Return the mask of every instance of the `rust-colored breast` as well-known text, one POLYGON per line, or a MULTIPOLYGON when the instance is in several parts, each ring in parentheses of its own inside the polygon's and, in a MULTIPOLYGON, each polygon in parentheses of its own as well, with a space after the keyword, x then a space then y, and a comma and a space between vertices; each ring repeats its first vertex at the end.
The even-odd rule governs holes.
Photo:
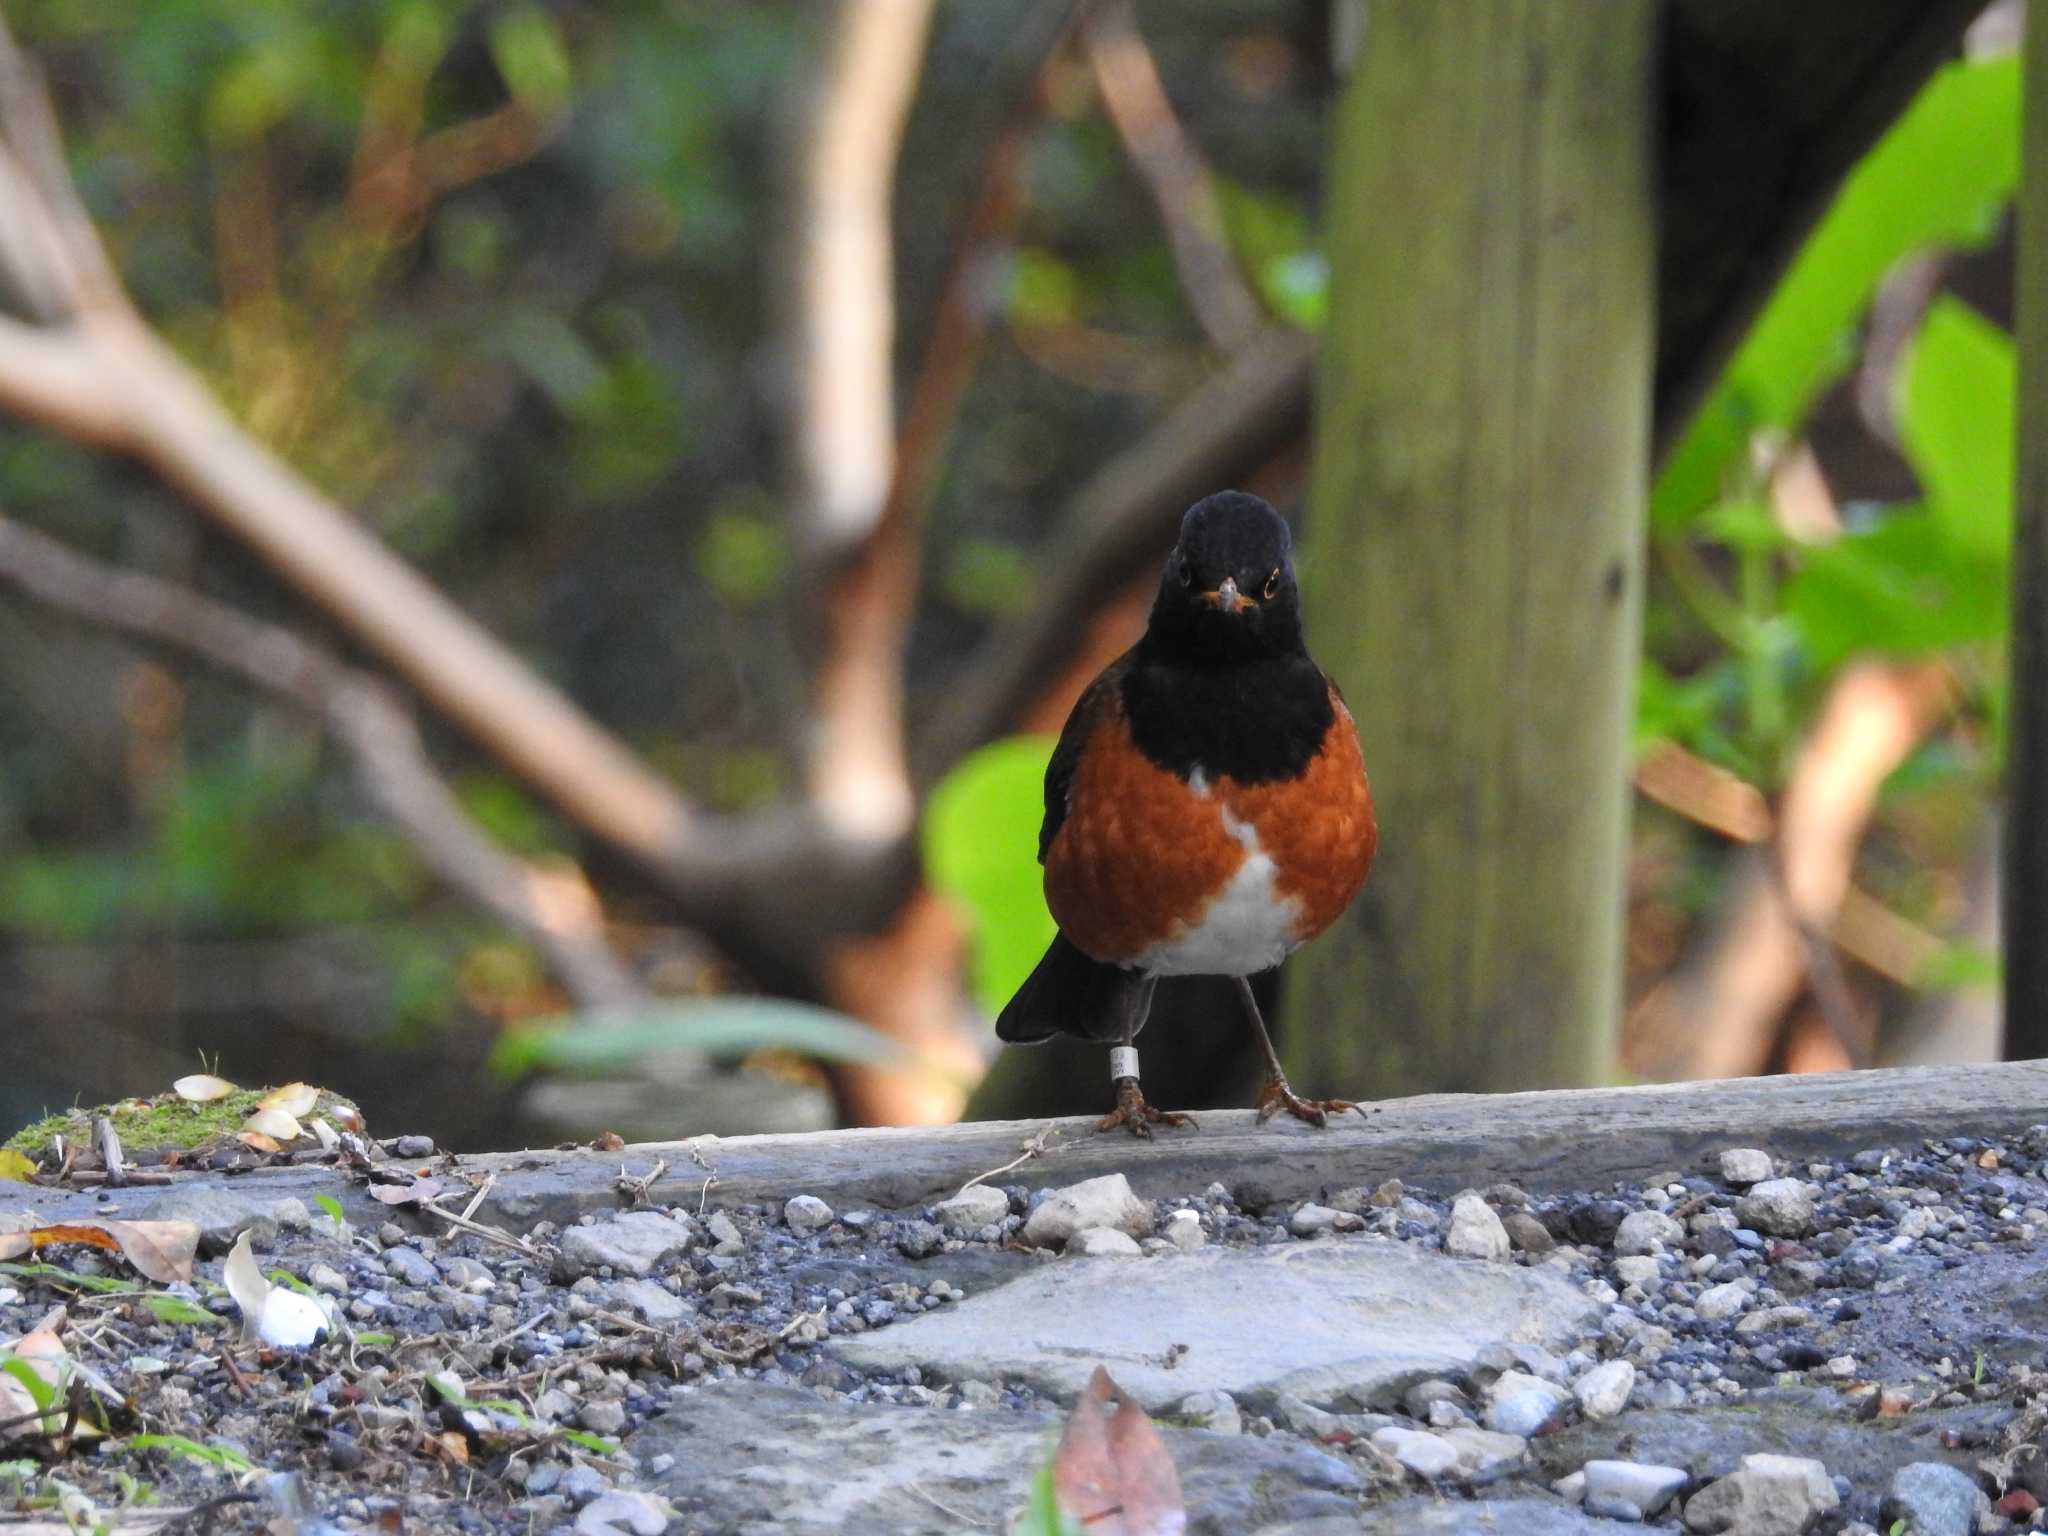
POLYGON ((1362 754, 1353 719, 1333 687, 1334 717, 1321 749, 1300 779, 1244 786, 1224 778, 1217 788, 1232 816, 1254 827, 1260 848, 1275 861, 1278 893, 1296 900, 1300 910, 1295 941, 1302 944, 1325 930, 1346 908, 1364 882, 1377 846, 1376 822, 1362 754))
POLYGON ((1333 923, 1363 883, 1376 845, 1376 827, 1359 744, 1351 717, 1333 690, 1335 717, 1321 750, 1299 779, 1246 786, 1224 775, 1199 793, 1176 775, 1153 764, 1135 745, 1120 708, 1104 709, 1076 766, 1066 819, 1046 851, 1044 887, 1049 909, 1068 939, 1096 960, 1129 961, 1194 925, 1248 857, 1246 844, 1225 825, 1224 813, 1255 830, 1258 848, 1275 862, 1275 891, 1298 907, 1295 942, 1305 942, 1333 923))
POLYGON ((1116 962, 1131 960, 1197 918, 1246 858, 1245 847, 1225 830, 1217 802, 1199 795, 1174 774, 1153 764, 1135 745, 1120 708, 1105 709, 1078 762, 1068 798, 1068 815, 1046 853, 1044 886, 1048 906, 1066 938, 1095 959, 1116 962))

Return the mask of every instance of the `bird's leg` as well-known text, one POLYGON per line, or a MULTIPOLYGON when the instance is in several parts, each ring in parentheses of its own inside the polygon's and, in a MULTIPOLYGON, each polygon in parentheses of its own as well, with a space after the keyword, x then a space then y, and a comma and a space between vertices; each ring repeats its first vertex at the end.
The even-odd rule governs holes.
POLYGON ((1120 1125, 1142 1139, 1151 1139, 1153 1124, 1199 1128, 1194 1119, 1186 1113, 1157 1110, 1146 1102, 1140 1089, 1138 1052, 1132 1043, 1136 1028, 1126 1028, 1123 1044, 1110 1048, 1110 1069, 1118 1107, 1098 1123, 1097 1132, 1108 1131, 1120 1125))
POLYGON ((1110 1072, 1118 1107, 1098 1123, 1097 1133, 1123 1126, 1139 1138, 1150 1139, 1152 1124, 1196 1126, 1195 1120, 1185 1114, 1156 1110, 1145 1101, 1139 1086, 1139 1058, 1133 1040, 1146 1021, 1156 986, 1156 979, 1146 978, 1142 985, 1125 990, 1120 1023, 1121 1043, 1110 1050, 1110 1072))
POLYGON ((1248 979, 1240 975, 1234 979, 1244 1008, 1266 1061, 1268 1075, 1257 1099, 1257 1122, 1262 1123, 1283 1109, 1294 1116, 1317 1126, 1324 1126, 1330 1113, 1341 1113, 1360 1108, 1354 1102, 1340 1099, 1312 1100, 1301 1098, 1292 1090, 1264 1022, 1248 979))

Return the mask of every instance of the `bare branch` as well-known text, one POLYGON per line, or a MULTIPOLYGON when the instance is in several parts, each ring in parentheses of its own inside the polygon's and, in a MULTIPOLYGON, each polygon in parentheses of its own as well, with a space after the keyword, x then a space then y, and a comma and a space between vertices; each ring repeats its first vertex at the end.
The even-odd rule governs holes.
POLYGON ((1161 215, 1181 282, 1198 322, 1214 347, 1231 353, 1253 340, 1266 323, 1262 308, 1244 282, 1228 244, 1222 207, 1207 163, 1174 112, 1151 53, 1144 41, 1130 0, 1095 0, 1084 12, 1083 32, 1088 58, 1108 113, 1161 215))
POLYGON ((107 568, 26 527, 0 516, 0 580, 67 616, 177 648, 318 716, 350 753, 362 785, 382 813, 405 833, 433 870, 464 895, 534 941, 578 1006, 596 1011, 617 1008, 643 999, 643 989, 607 944, 595 903, 576 900, 568 883, 502 852, 476 827, 428 762, 413 722, 384 685, 280 627, 255 620, 191 590, 144 574, 107 568))

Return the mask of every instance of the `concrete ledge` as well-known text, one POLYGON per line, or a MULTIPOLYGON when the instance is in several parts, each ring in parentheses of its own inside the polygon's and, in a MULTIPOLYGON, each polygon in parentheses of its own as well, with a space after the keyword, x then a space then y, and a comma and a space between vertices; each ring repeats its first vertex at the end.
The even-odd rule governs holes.
MULTIPOLYGON (((1395 1177, 1439 1192, 1507 1179, 1535 1192, 1591 1187, 1671 1169, 1687 1171, 1727 1146, 1759 1145, 1780 1156, 1820 1158, 1956 1135, 2009 1134, 2048 1120, 2048 1060, 1501 1095, 1432 1095, 1379 1103, 1322 1131, 1288 1121, 1256 1126, 1249 1111, 1206 1111, 1199 1131, 1169 1131, 1147 1144, 1120 1133, 1094 1136, 1090 1119, 732 1137, 634 1145, 616 1153, 549 1151, 462 1156, 458 1169, 471 1180, 496 1179, 477 1217, 517 1227, 620 1205, 619 1176, 643 1177, 661 1160, 669 1167, 649 1188, 654 1201, 695 1208, 812 1193, 834 1204, 902 1208, 944 1198, 968 1180, 1017 1158, 1024 1142, 1043 1131, 1047 1151, 995 1181, 1056 1185, 1119 1170, 1146 1196, 1191 1191, 1219 1179, 1247 1198, 1285 1200, 1395 1177)), ((405 1219, 325 1167, 265 1169, 240 1176, 193 1174, 174 1185, 96 1192, 0 1185, 0 1215, 27 1207, 51 1220, 90 1212, 142 1215, 180 1197, 183 1185, 226 1187, 244 1201, 332 1195, 358 1220, 405 1219)))

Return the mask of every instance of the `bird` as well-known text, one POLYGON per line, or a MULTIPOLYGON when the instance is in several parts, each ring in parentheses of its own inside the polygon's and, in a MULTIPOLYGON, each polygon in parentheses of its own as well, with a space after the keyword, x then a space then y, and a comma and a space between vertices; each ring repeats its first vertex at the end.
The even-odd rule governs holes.
POLYGON ((997 1017, 998 1038, 1023 1045, 1065 1034, 1108 1044, 1115 1108, 1097 1127, 1150 1138, 1153 1125, 1193 1126, 1192 1116, 1154 1108, 1143 1099, 1136 1044, 1161 976, 1213 975, 1232 979, 1268 1073, 1256 1103, 1260 1124, 1282 1111, 1317 1126, 1358 1105, 1344 1099, 1303 1099, 1289 1084, 1247 978, 1271 968, 1338 919, 1367 877, 1377 844, 1377 824, 1356 725, 1337 686, 1308 655, 1288 524, 1265 500, 1224 490, 1196 502, 1184 514, 1141 639, 1097 676, 1072 708, 1047 765, 1038 852, 1046 901, 1058 930, 1044 956, 997 1017))

